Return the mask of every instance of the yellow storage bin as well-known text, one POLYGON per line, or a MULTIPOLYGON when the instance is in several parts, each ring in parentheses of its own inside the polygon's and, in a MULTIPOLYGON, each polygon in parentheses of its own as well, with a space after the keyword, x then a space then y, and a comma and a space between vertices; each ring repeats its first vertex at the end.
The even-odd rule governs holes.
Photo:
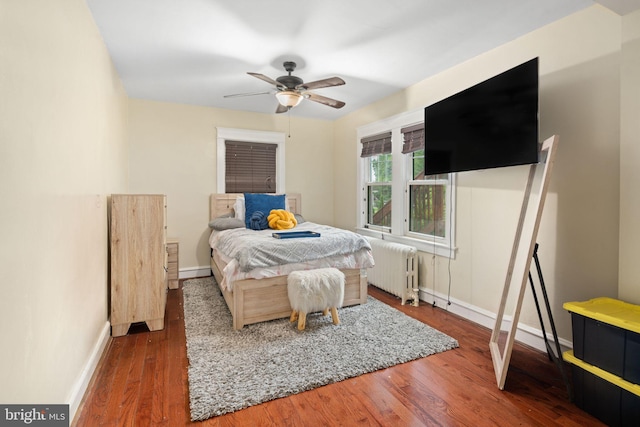
POLYGON ((572 314, 573 355, 577 358, 633 383, 640 384, 640 306, 610 298, 602 297, 583 302, 567 302, 562 306, 572 314))

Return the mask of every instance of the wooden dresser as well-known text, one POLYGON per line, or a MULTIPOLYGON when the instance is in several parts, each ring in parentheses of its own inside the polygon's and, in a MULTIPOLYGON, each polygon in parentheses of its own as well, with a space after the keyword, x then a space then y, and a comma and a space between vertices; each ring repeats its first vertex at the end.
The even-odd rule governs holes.
POLYGON ((110 251, 111 283, 111 315, 112 337, 126 335, 132 323, 145 322, 151 331, 164 329, 167 284, 166 215, 166 195, 112 195, 110 202, 110 251))

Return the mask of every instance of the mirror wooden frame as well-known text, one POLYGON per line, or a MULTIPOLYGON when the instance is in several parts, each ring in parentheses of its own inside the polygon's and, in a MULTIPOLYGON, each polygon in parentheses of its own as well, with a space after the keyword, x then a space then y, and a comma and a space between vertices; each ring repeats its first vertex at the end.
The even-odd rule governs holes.
POLYGON ((505 384, 523 299, 527 283, 545 200, 548 189, 559 137, 555 135, 542 142, 541 155, 543 159, 540 163, 531 165, 528 178, 507 273, 499 309, 489 345, 499 390, 503 390, 505 384), (519 286, 517 299, 503 351, 501 351, 499 343, 508 297, 513 285, 514 280, 520 280, 514 285, 519 286), (544 161, 539 194, 534 206, 536 216, 532 227, 524 232, 524 228, 531 193, 537 168, 544 161))

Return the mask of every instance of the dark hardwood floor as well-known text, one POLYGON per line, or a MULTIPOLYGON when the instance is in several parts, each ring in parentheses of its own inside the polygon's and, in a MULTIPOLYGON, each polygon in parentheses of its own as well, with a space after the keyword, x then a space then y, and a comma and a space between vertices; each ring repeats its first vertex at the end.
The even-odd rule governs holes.
POLYGON ((148 332, 145 326, 134 325, 127 336, 111 339, 73 424, 77 426, 176 426, 189 425, 216 426, 487 426, 602 426, 600 422, 571 403, 559 371, 546 354, 515 343, 504 392, 497 388, 489 347, 490 330, 463 319, 444 310, 423 303, 420 307, 402 306, 396 297, 371 286, 369 291, 372 296, 457 339, 461 347, 456 349, 235 412, 197 423, 190 423, 186 348, 183 317, 181 280, 179 290, 169 290, 164 331, 148 332))

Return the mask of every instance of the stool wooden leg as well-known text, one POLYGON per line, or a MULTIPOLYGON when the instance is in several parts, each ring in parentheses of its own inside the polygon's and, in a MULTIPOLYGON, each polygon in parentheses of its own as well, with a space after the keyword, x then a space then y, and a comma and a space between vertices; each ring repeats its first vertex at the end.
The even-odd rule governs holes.
POLYGON ((323 311, 323 314, 324 316, 328 315, 329 311, 329 308, 325 308, 323 311))
POLYGON ((290 317, 290 322, 295 322, 298 318, 298 312, 295 310, 293 310, 290 317))
POLYGON ((335 307, 332 307, 331 309, 331 313, 333 321, 333 324, 336 325, 340 324, 340 321, 337 310, 335 307))
POLYGON ((306 325, 306 313, 305 313, 301 311, 301 312, 298 313, 299 316, 298 321, 298 330, 304 330, 306 325))

